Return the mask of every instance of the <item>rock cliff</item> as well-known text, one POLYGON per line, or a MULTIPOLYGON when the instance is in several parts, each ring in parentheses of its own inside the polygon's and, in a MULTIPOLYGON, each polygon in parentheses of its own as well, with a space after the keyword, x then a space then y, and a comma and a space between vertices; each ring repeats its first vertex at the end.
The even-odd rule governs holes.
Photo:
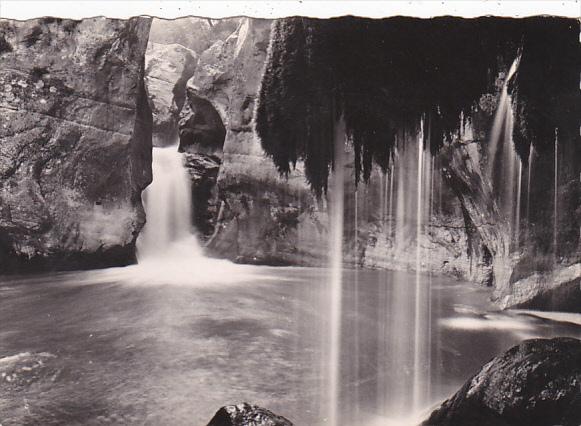
POLYGON ((151 114, 143 81, 145 53, 150 25, 150 19, 135 18, 126 21, 98 18, 79 21, 44 18, 22 22, 1 20, 0 62, 0 187, 0 271, 9 272, 24 266, 27 270, 84 268, 126 264, 134 261, 134 244, 145 218, 141 201, 141 190, 151 181, 151 114))
POLYGON ((145 83, 153 116, 153 146, 167 146, 177 142, 177 123, 178 115, 184 103, 186 82, 193 75, 197 61, 197 54, 193 51, 178 44, 162 44, 149 42, 145 56, 145 83))
POLYGON ((281 177, 272 163, 265 155, 255 132, 252 119, 269 41, 270 21, 243 19, 227 38, 218 40, 200 55, 194 76, 188 81, 185 105, 180 115, 180 147, 185 153, 194 185, 194 207, 197 227, 208 240, 207 247, 212 254, 241 262, 279 264, 308 264, 319 263, 323 247, 317 237, 321 235, 321 228, 313 199, 299 167, 287 177, 281 177))

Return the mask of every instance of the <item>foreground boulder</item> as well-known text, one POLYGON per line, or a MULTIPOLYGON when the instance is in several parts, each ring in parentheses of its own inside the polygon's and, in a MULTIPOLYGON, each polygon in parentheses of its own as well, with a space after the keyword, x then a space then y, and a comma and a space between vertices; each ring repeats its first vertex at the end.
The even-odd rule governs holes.
POLYGON ((144 85, 144 59, 151 19, 137 18, 126 21, 94 17, 80 21, 43 18, 24 21, 0 20, 0 162, 0 271, 92 268, 131 263, 135 256, 135 241, 145 219, 140 193, 151 180, 151 114, 144 85))
POLYGON ((285 418, 277 415, 266 409, 246 403, 236 405, 226 406, 219 409, 210 421, 207 426, 288 426, 292 426, 291 422, 285 418))
POLYGON ((440 408, 433 412, 423 426, 443 426, 462 425, 485 426, 537 426, 560 425, 564 426, 581 424, 581 340, 568 338, 526 340, 490 361, 451 398, 444 402, 440 408))

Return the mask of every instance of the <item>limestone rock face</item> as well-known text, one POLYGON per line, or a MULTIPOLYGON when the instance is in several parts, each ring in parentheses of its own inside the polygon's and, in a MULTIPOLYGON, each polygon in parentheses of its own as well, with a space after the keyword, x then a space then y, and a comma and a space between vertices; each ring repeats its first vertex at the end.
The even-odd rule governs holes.
POLYGON ((207 426, 245 426, 249 425, 262 426, 292 426, 292 423, 284 417, 277 415, 266 409, 246 403, 241 404, 221 407, 207 426))
POLYGON ((177 121, 179 112, 183 105, 185 97, 185 88, 188 80, 194 73, 197 61, 197 54, 193 51, 178 44, 162 44, 150 42, 147 48, 145 58, 145 82, 153 115, 153 145, 163 147, 177 142, 177 121))
POLYGON ((180 149, 185 152, 192 177, 196 226, 208 237, 208 249, 215 255, 243 262, 277 264, 314 264, 323 250, 319 237, 324 227, 319 221, 318 213, 300 167, 287 178, 281 178, 270 159, 266 158, 254 130, 252 121, 256 98, 262 75, 270 33, 270 21, 243 19, 235 30, 227 38, 218 40, 201 54, 194 75, 188 82, 186 102, 180 115, 180 149), (213 174, 216 166, 220 168, 215 182, 205 177, 213 174), (203 164, 207 164, 209 168, 204 170, 203 164))
POLYGON ((242 18, 236 18, 211 19, 196 17, 185 17, 173 20, 161 19, 153 18, 149 39, 151 42, 168 45, 173 44, 178 44, 187 48, 199 54, 206 50, 217 40, 221 40, 225 39, 235 31, 242 18))
POLYGON ((525 341, 490 361, 452 397, 441 405, 422 426, 470 425, 489 426, 537 426, 556 425, 573 426, 581 423, 581 341, 570 338, 556 338, 554 339, 535 339, 525 341))
POLYGON ((519 308, 581 312, 581 262, 567 266, 556 266, 553 270, 546 272, 537 272, 511 283, 504 288, 498 291, 495 295, 499 305, 503 308, 519 308))
POLYGON ((151 180, 151 115, 143 82, 144 63, 150 20, 138 18, 125 21, 99 18, 77 21, 46 18, 21 22, 2 20, 0 25, 3 41, 0 53, 0 205, 0 271, 4 272, 20 268, 65 269, 125 264, 134 260, 134 242, 145 220, 140 193, 151 180))

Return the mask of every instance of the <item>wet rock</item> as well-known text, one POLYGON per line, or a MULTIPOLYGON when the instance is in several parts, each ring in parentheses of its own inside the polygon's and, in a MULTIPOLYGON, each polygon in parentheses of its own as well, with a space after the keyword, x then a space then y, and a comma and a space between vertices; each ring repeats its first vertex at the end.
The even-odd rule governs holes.
MULTIPOLYGON (((300 167, 286 179, 280 177, 271 160, 266 157, 254 130, 252 121, 256 98, 262 75, 270 33, 270 21, 244 18, 228 37, 216 41, 201 54, 194 76, 188 81, 187 96, 179 121, 180 149, 185 152, 192 176, 196 224, 208 239, 208 248, 213 254, 240 262, 278 264, 312 263, 312 257, 303 252, 310 238, 315 239, 320 235, 311 231, 313 214, 307 213, 314 206, 300 167), (220 162, 216 182, 205 177, 214 176, 218 158, 220 162), (303 233, 305 240, 298 241, 303 233), (204 164, 210 167, 205 171, 204 164)), ((319 240, 315 242, 319 252, 321 244, 319 240)))
POLYGON ((197 61, 197 54, 193 51, 178 44, 162 44, 149 42, 145 57, 145 82, 153 117, 153 146, 163 147, 177 142, 177 125, 178 115, 183 105, 185 98, 185 90, 187 81, 194 73, 197 61))
POLYGON ((221 162, 221 157, 214 155, 184 153, 185 161, 185 166, 192 182, 193 216, 193 221, 197 231, 203 235, 211 234, 218 212, 214 203, 211 203, 212 191, 215 186, 220 168, 221 162))
POLYGON ((581 341, 570 338, 526 340, 490 361, 452 397, 443 403, 441 407, 433 412, 423 426, 473 425, 484 426, 539 426, 556 425, 571 426, 581 424, 581 341))
POLYGON ((496 294, 498 304, 503 308, 519 308, 581 312, 581 262, 572 265, 564 266, 555 265, 553 270, 545 272, 535 272, 528 276, 511 283, 496 294))
POLYGON ((0 226, 0 271, 83 268, 126 264, 135 260, 135 239, 145 220, 140 194, 151 179, 151 114, 143 81, 145 52, 150 24, 150 19, 138 18, 125 21, 101 18, 94 18, 78 21, 45 18, 20 22, 5 20, 0 22, 1 33, 12 49, 2 51, 0 77, 0 226))
POLYGON ((246 403, 236 405, 226 406, 219 409, 207 426, 247 426, 251 425, 256 426, 292 426, 291 422, 285 418, 277 415, 266 409, 246 403))

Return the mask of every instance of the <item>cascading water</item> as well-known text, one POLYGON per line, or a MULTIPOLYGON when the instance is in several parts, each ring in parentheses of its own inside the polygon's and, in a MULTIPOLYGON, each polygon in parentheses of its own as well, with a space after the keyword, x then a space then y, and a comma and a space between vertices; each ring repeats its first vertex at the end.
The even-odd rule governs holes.
POLYGON ((521 162, 514 148, 513 139, 514 115, 511 97, 508 92, 508 84, 517 71, 520 60, 520 53, 513 62, 504 80, 490 135, 488 151, 487 176, 497 197, 501 211, 510 226, 511 239, 518 244, 518 238, 520 223, 520 186, 522 170, 521 162))
POLYGON ((425 401, 423 394, 427 393, 427 388, 425 380, 429 375, 424 370, 429 363, 426 359, 427 351, 422 347, 425 343, 424 338, 426 334, 426 329, 425 307, 430 304, 426 300, 430 290, 425 288, 426 284, 421 276, 422 258, 421 242, 423 230, 423 223, 424 171, 424 148, 423 144, 424 136, 424 121, 422 118, 418 138, 417 186, 416 225, 416 272, 415 295, 414 342, 413 396, 412 405, 414 411, 419 409, 425 401))
POLYGON ((553 216, 553 248, 555 257, 557 256, 558 248, 557 244, 558 240, 558 131, 559 130, 555 129, 554 150, 554 189, 553 216))
POLYGON ((183 155, 177 151, 177 145, 164 148, 152 148, 152 165, 153 181, 143 192, 143 199, 146 216, 146 223, 137 241, 138 264, 124 269, 128 279, 139 283, 168 284, 192 286, 221 283, 231 284, 255 277, 253 267, 248 265, 237 265, 225 260, 206 258, 194 232, 192 221, 192 209, 191 182, 184 164, 183 155))
POLYGON ((530 212, 531 198, 531 189, 532 175, 534 155, 534 146, 531 142, 529 150, 527 177, 527 185, 526 212, 526 220, 527 222, 526 235, 527 244, 530 236, 531 220, 530 212))
POLYGON ((520 213, 521 209, 522 185, 522 162, 519 158, 518 162, 518 166, 517 181, 518 179, 517 189, 516 204, 514 216, 515 216, 514 236, 516 247, 518 248, 520 244, 520 225, 521 217, 520 213))
POLYGON ((340 375, 341 331, 342 294, 343 288, 342 284, 343 264, 343 241, 344 191, 345 143, 345 126, 342 120, 336 125, 335 134, 334 168, 331 185, 332 191, 330 195, 330 283, 330 323, 329 338, 330 336, 328 363, 328 377, 329 406, 327 418, 329 425, 336 426, 340 423, 338 413, 340 389, 339 379, 340 375))
POLYGON ((153 182, 144 190, 143 197, 147 220, 138 242, 138 255, 140 263, 174 256, 198 258, 202 257, 202 250, 192 232, 191 220, 192 216, 192 203, 190 181, 183 163, 183 155, 178 152, 176 146, 164 148, 152 148, 152 160, 153 182))

